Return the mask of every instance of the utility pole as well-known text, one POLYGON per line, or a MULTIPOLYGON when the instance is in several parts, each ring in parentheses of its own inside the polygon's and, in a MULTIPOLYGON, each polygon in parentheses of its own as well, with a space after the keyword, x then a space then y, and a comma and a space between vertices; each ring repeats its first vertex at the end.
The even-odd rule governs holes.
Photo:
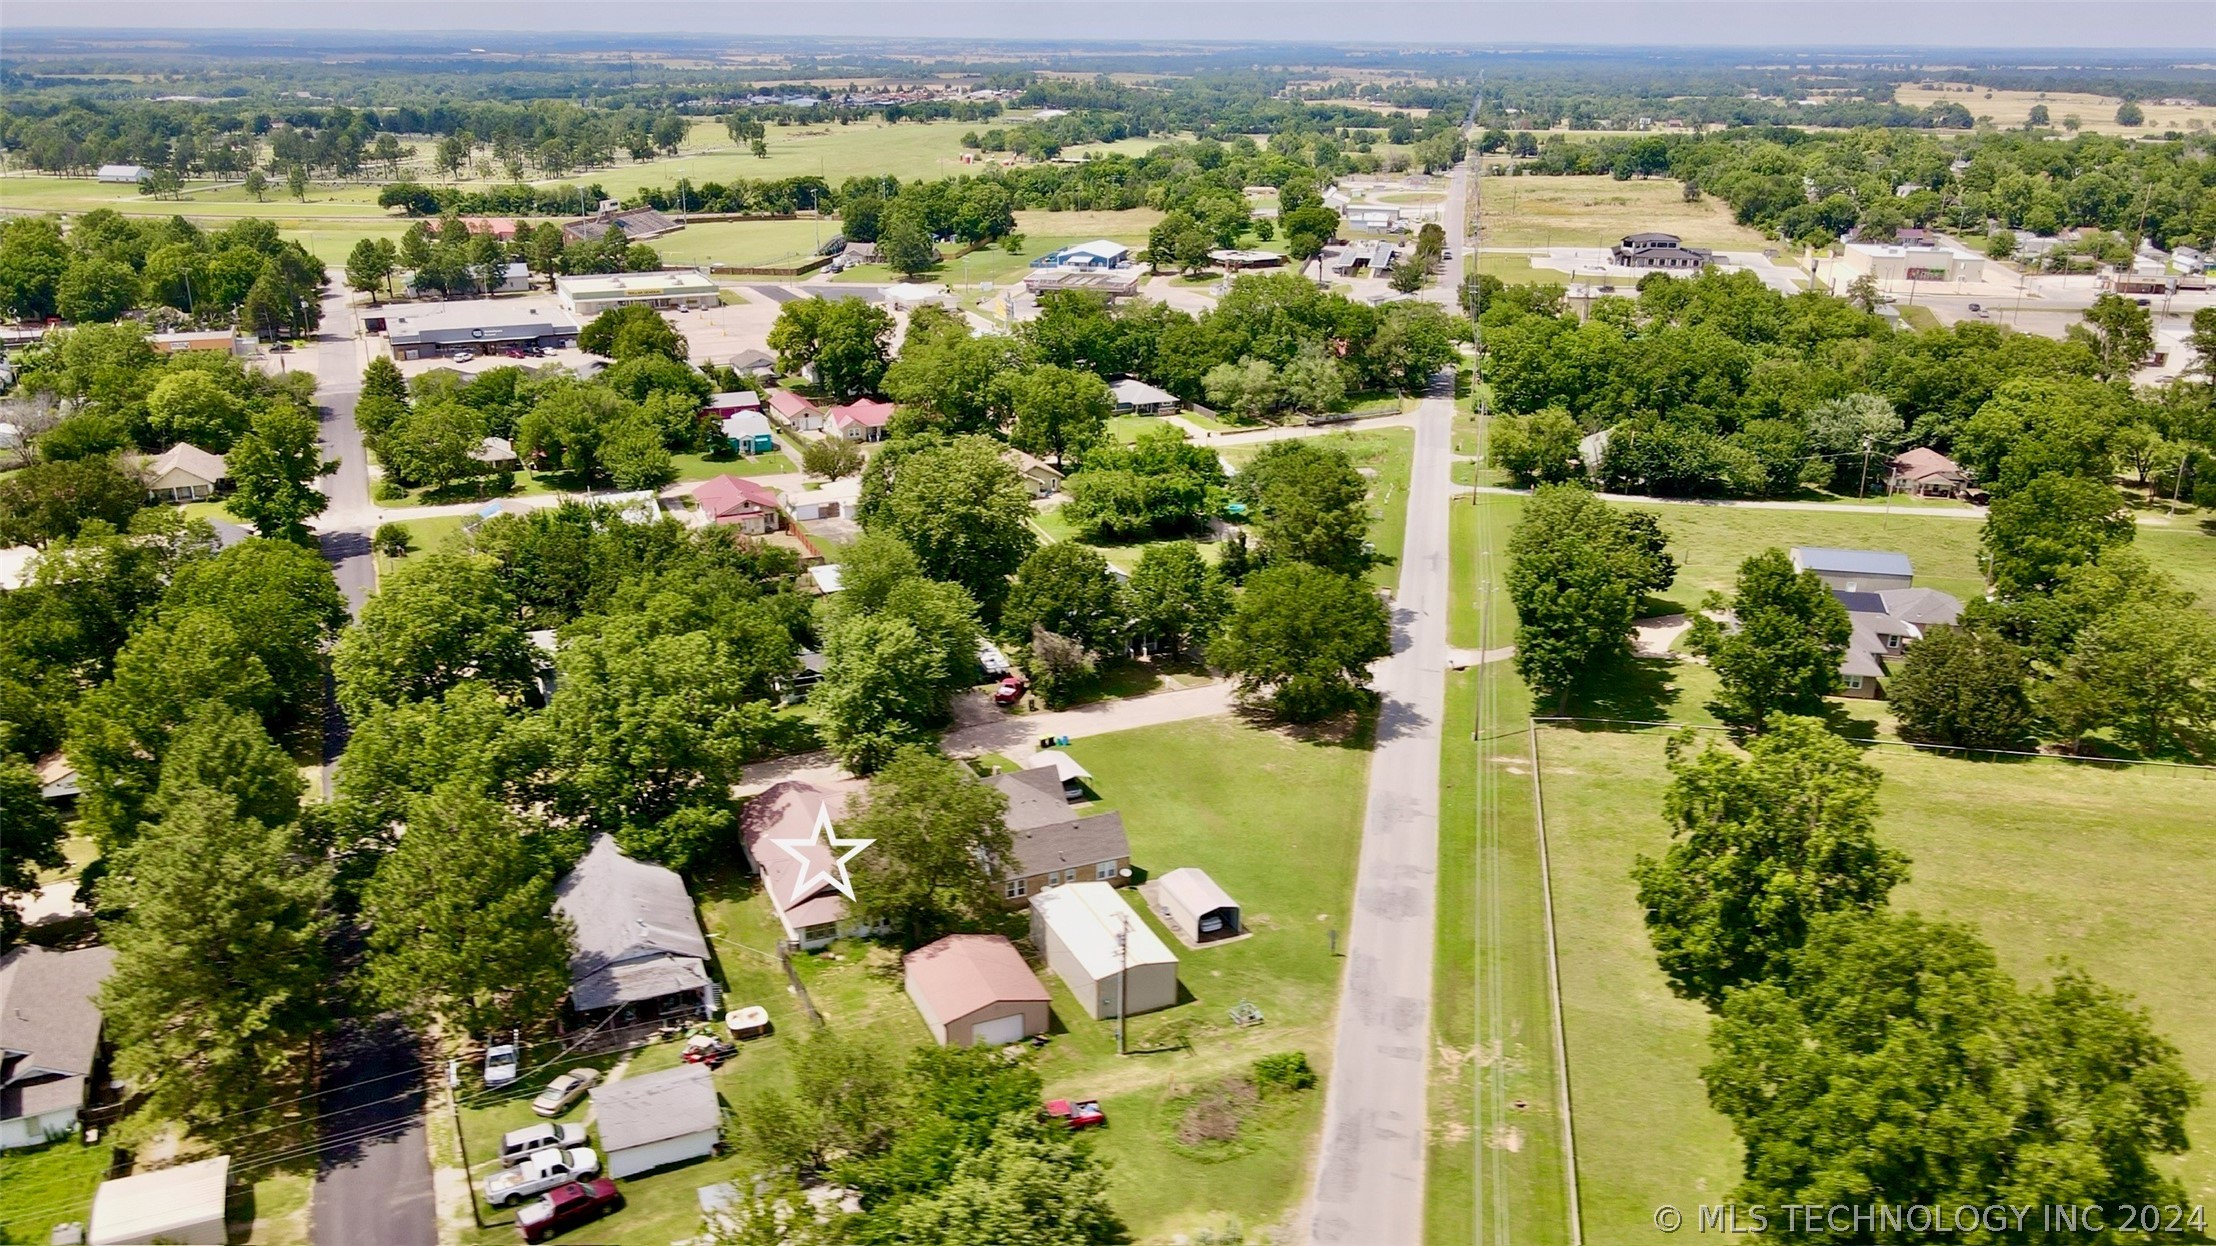
POLYGON ((1119 1055, 1126 1054, 1126 1009, 1129 921, 1128 915, 1119 915, 1119 928, 1116 940, 1119 962, 1117 1001, 1117 1049, 1119 1055))
POLYGON ((1864 441, 1863 459, 1860 479, 1858 483, 1858 499, 1865 499, 1869 461, 1871 450, 1871 438, 1866 434, 1864 441))

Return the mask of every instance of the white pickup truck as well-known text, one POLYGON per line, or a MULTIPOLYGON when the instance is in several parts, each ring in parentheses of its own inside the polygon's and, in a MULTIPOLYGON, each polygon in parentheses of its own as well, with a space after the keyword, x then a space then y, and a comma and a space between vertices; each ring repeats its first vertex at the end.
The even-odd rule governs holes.
POLYGON ((567 1183, 594 1176, 600 1172, 601 1162, 596 1153, 584 1147, 566 1149, 550 1147, 531 1154, 514 1167, 486 1178, 482 1185, 486 1201, 497 1208, 567 1183))

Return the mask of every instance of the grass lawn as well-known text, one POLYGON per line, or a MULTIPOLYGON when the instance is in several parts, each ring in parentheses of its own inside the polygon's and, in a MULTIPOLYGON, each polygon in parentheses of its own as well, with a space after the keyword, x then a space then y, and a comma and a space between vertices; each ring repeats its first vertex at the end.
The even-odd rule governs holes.
POLYGON ((708 480, 725 474, 744 477, 794 473, 800 470, 797 464, 781 450, 750 456, 710 456, 695 454, 680 454, 671 456, 675 480, 683 482, 708 480))
MULTIPOLYGON (((2046 978, 2060 957, 2136 997, 2204 1085, 2216 1076, 2216 997, 2200 988, 2203 967, 2216 962, 2216 931, 2205 898, 2216 882, 2216 848, 2205 832, 2216 779, 2157 768, 2098 768, 2053 761, 1989 764, 1882 747, 1869 755, 1885 774, 1880 834, 1912 858, 1912 882, 1894 895, 1895 907, 1973 923, 2021 982, 2046 978)), ((1704 1010, 1670 995, 1647 943, 1628 870, 1636 853, 1660 853, 1668 835, 1659 813, 1665 775, 1660 732, 1605 733, 1545 728, 1541 739, 1587 1240, 1613 1243, 1669 1240, 1649 1224, 1654 1205, 1721 1201, 1737 1178, 1737 1144, 1724 1118, 1708 1110, 1696 1070, 1706 1058, 1704 1010)), ((2204 1102, 2187 1120, 2199 1149, 2161 1167, 2182 1179, 2195 1202, 2216 1191, 2216 1106, 2204 1102)))
POLYGON ((1482 186, 1486 244, 1496 246, 1608 246, 1636 230, 1657 230, 1680 235, 1688 246, 1757 251, 1768 242, 1759 232, 1736 224, 1727 205, 1712 196, 1690 204, 1683 200, 1681 183, 1666 179, 1619 181, 1608 175, 1487 177, 1482 186))
POLYGON ((1984 586, 1976 559, 1980 521, 1908 511, 1893 515, 1858 512, 1835 513, 1764 508, 1661 504, 1638 506, 1657 516, 1681 568, 1667 598, 1681 608, 1695 608, 1707 591, 1729 591, 1740 562, 1769 547, 1820 546, 1896 551, 1911 557, 1917 585, 1938 588, 1967 602, 1983 595, 1984 586))
POLYGON ((678 231, 646 242, 668 263, 714 263, 745 267, 770 266, 802 260, 814 254, 817 247, 840 231, 838 221, 813 219, 703 222, 690 224, 678 231))
POLYGON ((45 1242, 53 1224, 86 1220, 95 1188, 108 1172, 115 1149, 107 1145, 85 1146, 73 1137, 44 1146, 0 1151, 0 1190, 6 1193, 0 1201, 0 1242, 45 1242))
POLYGON ((2145 122, 2139 127, 2124 127, 2115 121, 2121 98, 2078 92, 2044 92, 1998 89, 1961 83, 1937 84, 1951 89, 1930 89, 1914 83, 1901 83, 1894 92, 1897 103, 1921 109, 1936 103, 1958 103, 1982 120, 1989 118, 2003 129, 2023 126, 2033 105, 2045 105, 2053 126, 2061 127, 2066 117, 2079 117, 2082 132, 2128 135, 2159 135, 2168 130, 2187 130, 2193 122, 2216 123, 2216 106, 2170 105, 2152 99, 2141 101, 2145 122))
POLYGON ((1937 329, 1941 327, 1936 315, 1929 307, 1907 304, 1895 304, 1896 308, 1900 313, 1902 320, 1909 328, 1920 331, 1937 329))
MULTIPOLYGON (((1110 564, 1127 572, 1133 570, 1146 550, 1152 546, 1187 543, 1187 538, 1170 538, 1159 541, 1140 541, 1124 543, 1085 543, 1100 553, 1110 564)), ((1046 543, 1054 543, 1080 540, 1077 530, 1065 515, 1061 505, 1041 510, 1035 509, 1032 514, 1033 527, 1046 543)), ((1222 556, 1220 546, 1214 541, 1193 542, 1205 561, 1212 563, 1222 556)))
MULTIPOLYGON (((463 516, 438 516, 397 522, 410 532, 414 553, 436 553, 449 551, 459 544, 464 520, 463 516)), ((399 562, 380 553, 375 556, 380 580, 397 568, 399 562)))

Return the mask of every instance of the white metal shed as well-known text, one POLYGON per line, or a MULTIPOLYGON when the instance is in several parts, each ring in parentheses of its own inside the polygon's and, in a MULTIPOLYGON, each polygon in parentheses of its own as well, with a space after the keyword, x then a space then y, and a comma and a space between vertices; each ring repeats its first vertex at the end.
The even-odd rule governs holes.
POLYGON ((224 1205, 231 1159, 227 1155, 102 1182, 95 1193, 90 1222, 89 1246, 129 1246, 157 1241, 185 1246, 222 1246, 226 1241, 224 1205))
POLYGON ((1031 899, 1031 938, 1091 1017, 1099 1019, 1117 1016, 1119 991, 1126 1016, 1173 1006, 1178 996, 1177 957, 1109 883, 1087 881, 1050 888, 1031 899))
POLYGON ((1158 894, 1162 911, 1168 922, 1189 942, 1197 944, 1235 936, 1242 931, 1240 906, 1204 871, 1195 867, 1183 867, 1164 874, 1159 881, 1158 894))

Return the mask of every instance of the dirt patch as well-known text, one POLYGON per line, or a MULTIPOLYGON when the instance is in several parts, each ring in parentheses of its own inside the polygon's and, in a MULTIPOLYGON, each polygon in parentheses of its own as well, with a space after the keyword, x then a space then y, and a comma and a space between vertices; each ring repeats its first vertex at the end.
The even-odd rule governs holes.
POLYGON ((1230 1143, 1237 1139, 1246 1116, 1260 1099, 1259 1091, 1250 1080, 1236 1077, 1226 1079, 1198 1093, 1186 1108, 1175 1131, 1176 1140, 1186 1147, 1200 1147, 1212 1143, 1230 1143))
POLYGON ((1499 1125, 1488 1131, 1486 1141, 1488 1147, 1508 1151, 1512 1153, 1521 1151, 1525 1141, 1525 1134, 1520 1128, 1509 1125, 1499 1125))

